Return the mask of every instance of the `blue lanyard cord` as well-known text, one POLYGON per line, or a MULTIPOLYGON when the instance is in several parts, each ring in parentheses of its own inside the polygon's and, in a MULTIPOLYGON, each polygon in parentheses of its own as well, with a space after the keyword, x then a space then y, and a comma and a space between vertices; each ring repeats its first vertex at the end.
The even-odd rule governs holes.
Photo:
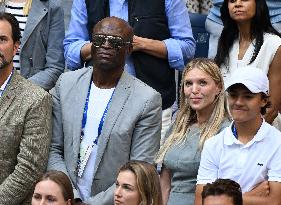
MULTIPOLYGON (((80 142, 81 142, 83 138, 85 133, 84 134, 85 127, 87 120, 87 115, 89 100, 90 92, 91 88, 91 84, 90 84, 86 100, 83 115, 82 124, 81 135, 80 142)), ((112 97, 114 93, 114 90, 110 98, 104 111, 98 127, 98 135, 94 141, 92 142, 97 145, 99 137, 102 131, 102 129, 106 115, 107 115, 109 105, 112 99, 112 97)))
POLYGON ((232 132, 236 139, 238 139, 238 135, 237 130, 234 123, 233 124, 231 130, 232 128, 232 132))

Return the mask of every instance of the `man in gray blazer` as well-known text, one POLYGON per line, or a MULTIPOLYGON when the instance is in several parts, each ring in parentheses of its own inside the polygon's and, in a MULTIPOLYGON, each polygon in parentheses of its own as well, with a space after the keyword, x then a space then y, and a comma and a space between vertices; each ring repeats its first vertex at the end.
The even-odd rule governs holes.
POLYGON ((17 71, 13 68, 13 64, 12 60, 19 46, 20 34, 19 24, 13 15, 4 13, 0 13, 0 142, 1 146, 0 151, 0 205, 11 205, 30 204, 34 186, 40 175, 45 171, 47 164, 51 134, 51 97, 46 91, 20 76, 17 71))
POLYGON ((159 150, 161 123, 161 95, 144 83, 124 71, 125 59, 132 51, 132 45, 133 31, 126 21, 115 17, 110 17, 102 20, 93 28, 92 43, 93 69, 87 68, 62 74, 55 87, 51 92, 53 97, 53 138, 51 144, 48 168, 62 171, 68 175, 72 181, 77 204, 84 203, 95 205, 112 205, 114 185, 120 166, 131 159, 148 161, 152 164, 155 153, 159 150))

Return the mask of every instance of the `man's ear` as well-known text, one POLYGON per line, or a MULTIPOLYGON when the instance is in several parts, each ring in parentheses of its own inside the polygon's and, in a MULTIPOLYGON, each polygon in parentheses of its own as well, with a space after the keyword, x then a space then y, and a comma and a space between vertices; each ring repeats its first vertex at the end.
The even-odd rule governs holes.
POLYGON ((132 55, 131 54, 133 51, 133 45, 131 44, 127 46, 126 54, 128 55, 132 55))
POLYGON ((20 45, 20 42, 18 41, 17 40, 14 44, 14 52, 13 50, 14 55, 16 55, 16 51, 17 52, 20 45))
POLYGON ((261 107, 265 107, 269 101, 269 100, 268 96, 267 98, 262 98, 261 101, 261 107))
POLYGON ((68 199, 67 201, 67 205, 71 205, 71 199, 68 199))

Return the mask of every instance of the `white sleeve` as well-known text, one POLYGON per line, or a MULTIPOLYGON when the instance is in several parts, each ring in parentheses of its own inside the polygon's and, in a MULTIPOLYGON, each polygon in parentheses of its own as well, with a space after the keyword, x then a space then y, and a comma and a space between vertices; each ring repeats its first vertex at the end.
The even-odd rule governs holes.
MULTIPOLYGON (((279 146, 277 150, 272 157, 270 162, 268 166, 268 181, 281 182, 281 150, 281 146, 279 146)), ((277 136, 275 137, 279 137, 281 136, 277 136)))
POLYGON ((202 151, 200 164, 197 177, 197 184, 205 184, 214 182, 218 177, 218 160, 216 160, 216 154, 218 157, 218 150, 217 146, 214 146, 218 143, 214 143, 213 138, 211 141, 209 140, 206 141, 202 151))

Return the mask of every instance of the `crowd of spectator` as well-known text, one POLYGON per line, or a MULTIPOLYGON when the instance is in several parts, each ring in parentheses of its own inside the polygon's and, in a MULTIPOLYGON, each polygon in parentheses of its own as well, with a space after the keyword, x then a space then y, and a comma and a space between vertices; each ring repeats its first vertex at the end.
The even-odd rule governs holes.
POLYGON ((73 0, 69 25, 64 24, 63 0, 0 0, 0 141, 2 145, 0 149, 0 205, 50 204, 63 205, 245 205, 281 205, 281 61, 281 0, 84 0, 73 0), (196 12, 206 19, 205 26, 208 38, 208 55, 194 58, 196 47, 202 39, 194 35, 188 12, 196 12), (180 71, 181 81, 177 82, 176 75, 180 71))

